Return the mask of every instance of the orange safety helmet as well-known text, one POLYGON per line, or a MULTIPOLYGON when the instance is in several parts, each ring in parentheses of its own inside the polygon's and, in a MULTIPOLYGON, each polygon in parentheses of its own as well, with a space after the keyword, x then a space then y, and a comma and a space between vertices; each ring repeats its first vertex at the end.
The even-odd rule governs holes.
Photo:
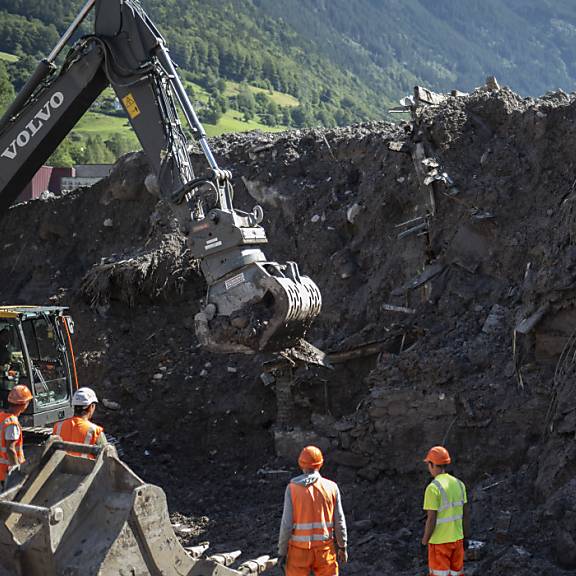
POLYGON ((451 463, 451 458, 449 453, 447 449, 442 446, 433 446, 428 452, 424 461, 427 462, 431 462, 436 465, 442 466, 447 465, 451 463))
POLYGON ((301 452, 298 459, 298 465, 303 469, 312 469, 317 470, 321 468, 324 462, 323 455, 321 451, 318 447, 314 446, 306 446, 301 452))
POLYGON ((12 404, 19 405, 25 404, 32 400, 33 398, 32 394, 27 386, 23 385, 16 385, 10 392, 8 396, 8 402, 12 404))

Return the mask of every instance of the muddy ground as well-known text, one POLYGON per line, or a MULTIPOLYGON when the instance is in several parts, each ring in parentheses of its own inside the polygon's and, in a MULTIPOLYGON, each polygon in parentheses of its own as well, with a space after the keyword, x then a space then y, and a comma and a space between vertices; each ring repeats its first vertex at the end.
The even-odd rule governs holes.
POLYGON ((445 443, 454 455, 453 471, 467 483, 472 508, 473 538, 487 543, 480 560, 469 563, 467 574, 571 575, 576 567, 576 401, 573 390, 576 266, 574 231, 576 192, 576 97, 558 92, 533 101, 503 89, 450 98, 438 106, 427 106, 398 124, 375 123, 330 131, 298 131, 277 135, 232 135, 213 142, 218 162, 234 171, 237 207, 250 210, 256 202, 264 206, 269 258, 279 261, 295 260, 323 291, 323 312, 307 337, 313 344, 341 358, 333 370, 299 368, 292 389, 278 401, 275 384, 261 379, 263 358, 213 355, 199 348, 192 326, 205 286, 188 254, 185 237, 168 208, 145 190, 147 164, 140 155, 125 156, 111 176, 94 187, 13 207, 0 223, 0 302, 69 304, 77 325, 76 347, 81 381, 107 400, 96 416, 120 442, 126 461, 144 478, 165 488, 180 537, 188 544, 209 540, 216 551, 243 549, 247 557, 274 552, 285 484, 295 470, 291 456, 305 442, 317 442, 327 452, 326 476, 339 481, 350 526, 350 562, 344 574, 414 574, 423 571, 419 543, 423 526, 422 497, 428 479, 421 460, 430 444, 445 443))

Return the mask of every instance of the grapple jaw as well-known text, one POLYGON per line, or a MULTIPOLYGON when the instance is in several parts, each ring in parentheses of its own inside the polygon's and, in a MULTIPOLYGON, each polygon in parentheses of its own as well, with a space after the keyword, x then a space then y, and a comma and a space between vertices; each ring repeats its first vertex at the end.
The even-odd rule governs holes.
POLYGON ((282 266, 274 262, 253 262, 209 286, 206 306, 195 318, 196 332, 201 344, 211 351, 222 353, 237 353, 254 354, 260 352, 278 352, 294 346, 303 338, 310 325, 321 309, 321 295, 317 286, 309 277, 300 275, 297 264, 291 261, 282 266))

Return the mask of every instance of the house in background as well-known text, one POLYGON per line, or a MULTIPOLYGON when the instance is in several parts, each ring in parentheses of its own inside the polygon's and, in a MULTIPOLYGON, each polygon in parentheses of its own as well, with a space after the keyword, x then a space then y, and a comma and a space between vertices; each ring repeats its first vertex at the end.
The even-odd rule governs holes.
POLYGON ((19 196, 16 202, 22 202, 34 199, 39 198, 43 192, 48 191, 55 193, 60 193, 62 189, 61 187, 63 178, 74 176, 75 172, 75 168, 60 167, 42 166, 19 196))
POLYGON ((55 194, 59 194, 63 191, 72 190, 84 186, 91 186, 100 180, 108 176, 113 166, 110 164, 92 164, 88 165, 78 165, 69 168, 65 167, 60 167, 42 166, 19 196, 17 202, 22 202, 39 198, 43 192, 49 191, 55 194))
POLYGON ((113 164, 88 164, 84 165, 77 165, 74 167, 75 171, 75 175, 62 178, 61 185, 61 191, 68 190, 72 190, 81 187, 86 187, 91 186, 109 175, 113 167, 113 164))

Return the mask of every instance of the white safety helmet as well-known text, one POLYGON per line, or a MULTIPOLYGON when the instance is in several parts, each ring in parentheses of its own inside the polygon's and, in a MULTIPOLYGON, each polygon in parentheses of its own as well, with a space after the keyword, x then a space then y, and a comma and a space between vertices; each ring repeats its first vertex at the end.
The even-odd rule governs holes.
POLYGON ((81 387, 74 393, 72 401, 72 406, 78 406, 85 407, 89 406, 93 403, 98 403, 97 397, 95 393, 91 388, 87 387, 81 387))

